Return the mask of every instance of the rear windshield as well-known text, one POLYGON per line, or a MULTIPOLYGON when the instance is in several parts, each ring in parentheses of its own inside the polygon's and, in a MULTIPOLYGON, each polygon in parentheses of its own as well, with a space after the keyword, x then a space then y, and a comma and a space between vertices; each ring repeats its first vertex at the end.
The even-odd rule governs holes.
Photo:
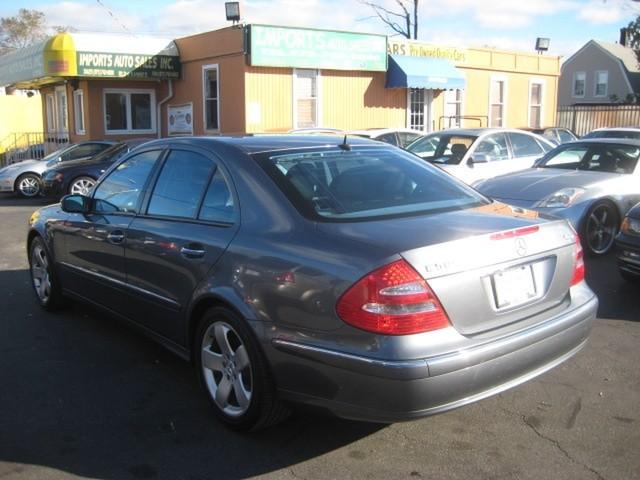
POLYGON ((406 149, 424 159, 434 163, 443 164, 458 164, 466 152, 478 137, 470 135, 440 134, 433 134, 421 138, 408 145, 406 149))
POLYGON ((582 138, 618 138, 633 139, 637 140, 640 139, 640 131, 613 130, 601 130, 597 131, 594 131, 587 134, 582 138))
POLYGON ((477 192, 438 169, 400 150, 387 148, 365 147, 351 150, 329 149, 315 151, 275 152, 258 154, 255 158, 302 214, 313 219, 332 220, 372 219, 475 207, 490 202, 477 192))

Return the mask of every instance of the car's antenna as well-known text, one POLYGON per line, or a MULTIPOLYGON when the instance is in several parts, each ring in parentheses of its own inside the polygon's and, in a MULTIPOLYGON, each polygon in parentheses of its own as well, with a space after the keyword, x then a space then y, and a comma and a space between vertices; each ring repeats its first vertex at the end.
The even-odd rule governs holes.
POLYGON ((346 151, 350 151, 352 146, 347 143, 347 135, 345 134, 343 143, 338 145, 339 147, 340 148, 346 151))

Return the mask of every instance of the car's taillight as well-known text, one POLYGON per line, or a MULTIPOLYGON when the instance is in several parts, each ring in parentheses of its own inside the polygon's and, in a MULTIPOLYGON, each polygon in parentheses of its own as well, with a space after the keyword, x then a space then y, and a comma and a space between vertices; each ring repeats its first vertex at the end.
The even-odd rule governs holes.
POLYGON ((336 309, 341 319, 352 326, 371 332, 388 335, 405 335, 425 332, 449 326, 449 320, 437 298, 424 279, 403 259, 384 266, 363 277, 346 291, 338 301, 336 309))
POLYGON ((574 265, 573 274, 570 285, 573 286, 579 283, 584 280, 585 276, 585 268, 583 251, 579 237, 576 233, 575 238, 574 265))

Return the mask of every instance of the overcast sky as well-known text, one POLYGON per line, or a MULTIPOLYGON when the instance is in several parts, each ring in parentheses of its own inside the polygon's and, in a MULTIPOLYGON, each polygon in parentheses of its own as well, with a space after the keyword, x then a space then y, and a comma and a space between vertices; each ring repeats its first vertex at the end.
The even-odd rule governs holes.
MULTIPOLYGON (((466 46, 489 46, 506 49, 533 50, 536 36, 551 37, 551 54, 570 55, 591 38, 613 42, 618 39, 618 30, 640 13, 639 5, 629 0, 421 0, 419 14, 419 40, 443 44, 466 46)), ((0 5, 0 17, 16 15, 18 8, 33 8, 43 11, 51 25, 69 25, 80 31, 152 33, 173 38, 216 29, 226 25, 223 0, 93 0, 77 1, 23 0, 18 3, 4 2, 0 5)), ((373 17, 373 11, 356 0, 246 0, 241 3, 243 21, 247 23, 259 23, 389 34, 394 33, 373 17)), ((395 0, 374 0, 393 9, 395 0)))

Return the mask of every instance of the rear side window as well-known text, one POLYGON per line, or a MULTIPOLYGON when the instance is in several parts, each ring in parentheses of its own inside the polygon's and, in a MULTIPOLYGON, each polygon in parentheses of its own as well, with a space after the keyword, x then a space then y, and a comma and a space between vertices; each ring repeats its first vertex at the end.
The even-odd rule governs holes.
POLYGON ((196 218, 200 203, 215 167, 213 161, 197 153, 188 151, 174 150, 169 155, 163 166, 155 186, 153 190, 147 211, 151 215, 155 215, 185 218, 196 218))
POLYGON ((404 147, 405 147, 412 142, 419 138, 422 135, 418 134, 409 132, 398 132, 399 144, 399 146, 404 147))
POLYGON ((544 152, 534 137, 524 134, 516 133, 509 133, 514 157, 516 158, 532 156, 541 156, 544 152))
POLYGON ((235 207, 233 197, 229 187, 219 168, 212 179, 205 196, 198 218, 202 220, 225 223, 233 223, 235 220, 235 207))
POLYGON ((488 136, 477 145, 473 154, 473 159, 480 155, 489 162, 494 161, 500 161, 509 159, 509 156, 506 137, 502 132, 497 134, 493 134, 488 136))
POLYGON ((102 213, 122 213, 135 212, 139 198, 156 161, 160 154, 161 150, 154 150, 135 155, 127 159, 115 168, 95 190, 94 197, 94 211, 102 213))
POLYGON ((386 134, 380 135, 376 140, 391 144, 395 146, 397 146, 397 141, 396 137, 394 133, 388 133, 386 134))
POLYGON ((356 219, 371 219, 465 208, 482 204, 487 201, 476 192, 436 168, 400 150, 376 148, 363 148, 346 151, 340 150, 325 150, 313 152, 266 153, 256 156, 257 161, 268 173, 303 215, 318 219, 345 221, 356 219))
POLYGON ((576 137, 574 136, 569 132, 565 130, 560 129, 556 131, 558 132, 557 133, 561 143, 564 143, 576 140, 576 137))

